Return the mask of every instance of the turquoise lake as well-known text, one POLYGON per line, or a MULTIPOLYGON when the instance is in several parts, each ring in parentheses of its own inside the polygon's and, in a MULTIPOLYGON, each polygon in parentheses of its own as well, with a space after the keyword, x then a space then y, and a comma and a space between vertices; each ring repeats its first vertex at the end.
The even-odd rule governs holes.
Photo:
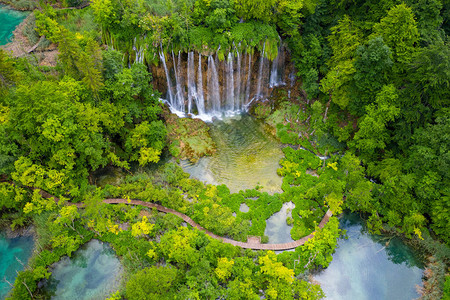
POLYGON ((13 285, 16 277, 16 271, 24 270, 24 265, 26 265, 32 253, 34 246, 34 241, 32 236, 19 237, 13 238, 7 238, 4 234, 0 232, 0 299, 5 298, 11 287, 4 279, 5 279, 13 285))
POLYGON ((114 250, 107 244, 97 240, 92 240, 73 253, 71 258, 66 256, 52 266, 50 279, 46 282, 43 293, 46 299, 65 299, 69 300, 78 299, 88 300, 99 299, 105 299, 112 293, 119 289, 123 270, 119 260, 115 254, 114 250))
POLYGON ((371 235, 367 231, 358 215, 346 214, 340 219, 340 228, 347 230, 348 239, 340 239, 336 251, 333 255, 333 260, 328 268, 320 272, 315 278, 321 285, 327 299, 336 300, 346 299, 373 300, 385 299, 408 300, 419 298, 415 285, 421 285, 423 270, 423 264, 413 251, 398 238, 385 236, 371 235))
POLYGON ((0 4, 0 46, 6 44, 10 42, 13 35, 12 33, 19 24, 25 19, 28 14, 28 12, 17 11, 9 9, 5 6, 0 4))

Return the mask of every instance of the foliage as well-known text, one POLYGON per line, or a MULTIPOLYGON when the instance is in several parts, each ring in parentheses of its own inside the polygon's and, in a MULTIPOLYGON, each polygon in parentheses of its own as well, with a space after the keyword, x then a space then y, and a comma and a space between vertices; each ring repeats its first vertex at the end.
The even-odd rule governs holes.
POLYGON ((300 253, 302 261, 306 268, 314 268, 314 266, 318 266, 327 267, 332 259, 331 255, 336 247, 337 243, 337 239, 339 236, 341 231, 338 227, 339 223, 338 219, 335 217, 331 217, 328 223, 322 228, 316 227, 315 233, 313 238, 307 241, 301 249, 302 249, 301 253, 300 253))
MULTIPOLYGON (((429 282, 424 288, 424 297, 440 297, 442 288, 448 293, 448 279, 444 281, 449 249, 430 239, 429 229, 444 243, 449 243, 449 110, 450 54, 448 44, 448 3, 437 0, 405 1, 288 1, 210 0, 142 1, 94 0, 88 9, 60 11, 45 5, 35 12, 37 32, 58 46, 58 67, 40 67, 30 58, 13 58, 0 49, 0 212, 15 227, 33 220, 38 237, 39 247, 28 268, 18 274, 11 297, 17 299, 35 298, 39 280, 50 277, 48 267, 65 255, 70 255, 93 236, 111 243, 125 266, 127 283, 124 290, 113 296, 134 299, 170 298, 193 299, 260 299, 292 299, 296 298, 317 299, 323 295, 320 288, 293 277, 307 270, 329 265, 340 232, 337 217, 332 217, 322 229, 317 226, 328 209, 337 215, 344 209, 360 212, 367 220, 369 230, 378 234, 386 226, 414 241, 419 241, 439 259, 430 263, 425 275, 429 282), (174 157, 195 159, 215 151, 207 126, 199 121, 164 115, 147 65, 157 62, 158 52, 195 51, 224 59, 227 54, 263 52, 268 59, 275 59, 280 43, 287 46, 302 83, 301 99, 281 99, 273 105, 257 104, 255 112, 276 129, 281 142, 286 144, 278 173, 283 179, 282 194, 269 195, 253 189, 232 194, 226 186, 207 185, 191 178, 176 164, 156 166, 167 147, 174 157), (246 251, 210 238, 193 228, 181 226, 183 221, 174 215, 146 211, 126 205, 106 205, 102 200, 111 197, 131 198, 160 204, 184 213, 215 234, 245 241, 248 235, 264 236, 266 220, 288 202, 293 202, 291 237, 297 239, 314 232, 314 236, 293 252, 280 254, 246 251), (108 165, 134 172, 119 186, 94 187, 92 172, 108 165), (67 203, 66 198, 83 202, 83 208, 67 203), (245 214, 238 209, 243 202, 250 208, 245 214), (138 52, 143 53, 144 63, 136 62, 138 52), (45 191, 53 194, 61 200, 44 197, 45 191)), ((35 3, 12 1, 22 7, 35 7, 35 3)), ((78 2, 51 3, 56 7, 78 2)), ((37 38, 30 25, 27 34, 37 38)))
POLYGON ((393 52, 393 59, 399 63, 400 72, 404 65, 409 62, 415 50, 414 46, 418 42, 419 34, 412 9, 403 4, 401 4, 394 7, 389 10, 386 17, 380 20, 380 23, 375 25, 373 35, 376 36, 382 36, 387 46, 391 48, 393 52))
POLYGON ((174 292, 172 286, 177 274, 177 268, 167 267, 151 267, 143 269, 134 274, 128 281, 126 287, 126 295, 128 299, 172 299, 174 292))

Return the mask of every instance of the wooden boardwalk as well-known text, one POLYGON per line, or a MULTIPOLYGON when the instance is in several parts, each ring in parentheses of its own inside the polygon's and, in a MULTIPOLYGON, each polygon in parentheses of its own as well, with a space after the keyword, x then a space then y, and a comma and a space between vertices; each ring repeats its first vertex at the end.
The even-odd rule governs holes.
MULTIPOLYGON (((248 237, 248 242, 241 242, 219 236, 213 233, 196 223, 188 216, 173 209, 171 209, 155 203, 146 202, 139 200, 135 200, 119 198, 112 198, 103 200, 104 203, 109 204, 117 204, 140 205, 151 209, 154 208, 161 212, 173 214, 183 219, 187 223, 196 228, 204 232, 211 237, 229 244, 243 248, 258 250, 271 250, 276 251, 293 249, 302 245, 308 240, 313 237, 315 232, 298 240, 286 243, 274 244, 260 244, 259 239, 248 237)), ((323 228, 332 215, 332 211, 328 210, 319 224, 319 228, 323 228)), ((60 199, 46 192, 38 189, 40 194, 45 198, 53 198, 57 203, 60 199)), ((82 203, 67 203, 76 205, 79 209, 85 205, 82 203)), ((30 188, 34 190, 36 188, 30 188)))
MULTIPOLYGON (((146 202, 138 200, 130 200, 124 199, 118 198, 120 199, 106 199, 102 202, 109 204, 119 204, 140 205, 151 209, 155 208, 159 211, 166 213, 170 213, 175 215, 183 219, 187 223, 196 228, 204 232, 211 237, 215 239, 220 240, 226 243, 243 248, 258 250, 272 250, 276 251, 283 250, 287 250, 295 248, 304 244, 306 241, 314 236, 314 232, 309 235, 302 238, 298 240, 287 243, 275 244, 263 244, 259 243, 257 239, 249 239, 250 241, 245 242, 241 242, 219 236, 207 230, 198 224, 194 222, 191 218, 184 214, 169 208, 163 206, 158 204, 146 202)), ((319 225, 319 228, 323 228, 333 214, 329 209, 322 219, 319 225)))

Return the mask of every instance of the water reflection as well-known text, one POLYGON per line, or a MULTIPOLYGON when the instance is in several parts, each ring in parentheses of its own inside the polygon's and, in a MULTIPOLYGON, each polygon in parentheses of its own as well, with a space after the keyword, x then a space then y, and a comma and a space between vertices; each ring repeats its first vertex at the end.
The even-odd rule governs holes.
POLYGON ((266 226, 264 234, 269 237, 269 244, 284 243, 293 241, 290 233, 292 226, 287 225, 286 218, 292 216, 291 212, 295 206, 292 202, 284 203, 280 211, 273 214, 266 222, 266 226))
POLYGON ((97 240, 92 240, 73 254, 72 258, 64 257, 58 263, 54 264, 51 277, 46 283, 44 294, 46 298, 57 299, 103 299, 111 293, 118 289, 120 284, 121 275, 123 271, 121 264, 111 247, 97 240))
POLYGON ((333 260, 329 267, 314 277, 321 285, 328 299, 412 299, 418 297, 415 286, 420 284, 423 271, 423 265, 410 249, 399 239, 382 236, 377 236, 369 234, 357 215, 347 214, 341 218, 341 228, 346 229, 348 238, 339 240, 336 252, 333 256, 333 260))

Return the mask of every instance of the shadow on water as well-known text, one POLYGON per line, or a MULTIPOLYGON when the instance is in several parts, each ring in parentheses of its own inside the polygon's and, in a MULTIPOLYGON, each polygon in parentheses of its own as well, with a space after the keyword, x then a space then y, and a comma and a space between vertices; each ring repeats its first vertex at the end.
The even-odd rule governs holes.
POLYGON ((397 237, 371 235, 367 230, 359 216, 355 214, 345 214, 340 220, 340 228, 347 230, 347 239, 343 238, 338 241, 338 247, 333 255, 333 260, 328 268, 318 273, 315 278, 320 283, 328 299, 387 299, 410 300, 418 297, 415 286, 420 285, 423 272, 423 264, 415 253, 397 237))
POLYGON ((97 240, 93 240, 84 245, 72 255, 72 258, 64 257, 58 262, 53 265, 52 274, 49 280, 45 282, 42 294, 47 298, 56 299, 103 299, 119 288, 122 273, 123 269, 112 248, 108 245, 97 240))
POLYGON ((264 124, 246 114, 230 118, 214 121, 210 126, 210 133, 217 147, 216 153, 212 156, 201 158, 197 163, 193 164, 188 161, 182 161, 181 165, 186 172, 190 173, 193 177, 210 184, 226 184, 232 193, 240 190, 251 189, 257 186, 262 186, 262 190, 272 194, 281 191, 282 178, 277 175, 276 170, 280 167, 278 163, 283 156, 280 144, 264 130, 264 124))
POLYGON ((13 284, 17 275, 16 271, 23 270, 28 261, 31 256, 34 245, 34 241, 32 236, 21 236, 13 238, 8 238, 0 231, 0 299, 6 298, 7 293, 11 290, 11 286, 7 282, 7 281, 13 284))

